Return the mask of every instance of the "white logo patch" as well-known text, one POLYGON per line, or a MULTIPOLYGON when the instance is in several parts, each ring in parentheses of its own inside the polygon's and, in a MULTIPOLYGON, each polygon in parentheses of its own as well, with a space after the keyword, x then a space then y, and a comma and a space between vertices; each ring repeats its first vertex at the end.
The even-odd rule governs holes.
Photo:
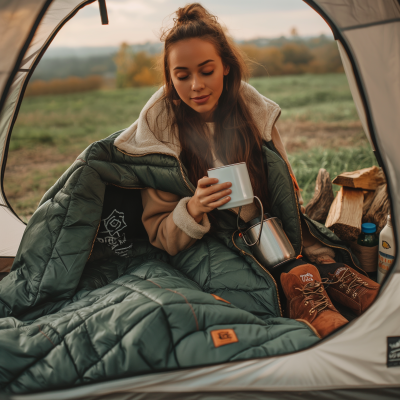
POLYGON ((300 275, 301 280, 304 282, 310 282, 314 281, 313 275, 310 273, 305 273, 307 274, 300 275))
POLYGON ((106 218, 102 220, 102 223, 105 229, 105 230, 99 232, 99 234, 96 240, 100 243, 106 244, 109 247, 118 255, 122 257, 128 257, 129 251, 132 247, 132 244, 128 245, 125 233, 121 233, 127 226, 125 219, 124 213, 114 209, 112 213, 106 218))

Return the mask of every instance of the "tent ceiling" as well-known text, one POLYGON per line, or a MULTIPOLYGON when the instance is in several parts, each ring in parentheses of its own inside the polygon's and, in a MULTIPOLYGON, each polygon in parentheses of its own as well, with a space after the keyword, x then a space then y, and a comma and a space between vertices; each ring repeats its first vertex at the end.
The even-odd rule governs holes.
POLYGON ((386 21, 394 20, 399 17, 400 9, 400 4, 395 0, 387 0, 383 1, 371 0, 316 0, 316 1, 331 17, 334 21, 336 26, 341 30, 352 29, 360 25, 376 24, 380 24, 386 21))

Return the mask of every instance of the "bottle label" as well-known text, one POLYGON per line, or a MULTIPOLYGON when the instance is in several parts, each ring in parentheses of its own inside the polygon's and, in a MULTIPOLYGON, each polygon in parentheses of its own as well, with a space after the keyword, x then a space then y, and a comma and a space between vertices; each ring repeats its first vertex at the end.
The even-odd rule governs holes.
POLYGON ((381 251, 379 251, 378 268, 381 273, 385 275, 388 272, 392 265, 394 260, 394 256, 387 254, 381 251))

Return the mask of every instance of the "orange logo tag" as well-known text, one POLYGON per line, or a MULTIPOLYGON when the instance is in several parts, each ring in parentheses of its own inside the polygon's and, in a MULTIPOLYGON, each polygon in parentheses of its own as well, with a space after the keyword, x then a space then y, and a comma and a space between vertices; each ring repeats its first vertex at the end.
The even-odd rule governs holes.
POLYGON ((220 329, 222 330, 217 330, 211 331, 211 334, 214 344, 215 347, 219 347, 225 345, 233 343, 238 342, 238 339, 233 329, 220 329))
POLYGON ((210 294, 217 300, 222 301, 226 303, 231 304, 230 302, 214 294, 210 294))

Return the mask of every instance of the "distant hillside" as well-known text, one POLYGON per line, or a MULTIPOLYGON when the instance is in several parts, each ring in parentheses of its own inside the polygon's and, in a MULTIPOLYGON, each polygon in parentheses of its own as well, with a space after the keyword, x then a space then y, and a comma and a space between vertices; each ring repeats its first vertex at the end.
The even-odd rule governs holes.
MULTIPOLYGON (((49 48, 36 69, 30 81, 39 80, 43 80, 62 79, 70 76, 85 77, 90 75, 115 76, 116 70, 116 66, 113 59, 119 48, 120 47, 79 47, 75 48, 61 47, 49 48)), ((260 48, 267 47, 282 47, 289 43, 301 45, 311 49, 322 47, 328 44, 333 43, 333 39, 324 35, 316 37, 299 37, 259 38, 251 40, 237 40, 237 44, 248 46, 255 46, 260 48)), ((153 55, 162 52, 163 44, 159 42, 148 42, 143 44, 136 44, 129 46, 134 53, 143 52, 153 55)))
MULTIPOLYGON (((118 52, 119 46, 109 46, 105 47, 53 47, 55 48, 50 47, 46 52, 43 59, 76 58, 81 58, 100 57, 113 55, 118 52)), ((136 53, 142 51, 144 51, 150 54, 156 54, 161 52, 163 46, 161 42, 149 42, 142 44, 135 44, 130 46, 133 52, 136 53)))

